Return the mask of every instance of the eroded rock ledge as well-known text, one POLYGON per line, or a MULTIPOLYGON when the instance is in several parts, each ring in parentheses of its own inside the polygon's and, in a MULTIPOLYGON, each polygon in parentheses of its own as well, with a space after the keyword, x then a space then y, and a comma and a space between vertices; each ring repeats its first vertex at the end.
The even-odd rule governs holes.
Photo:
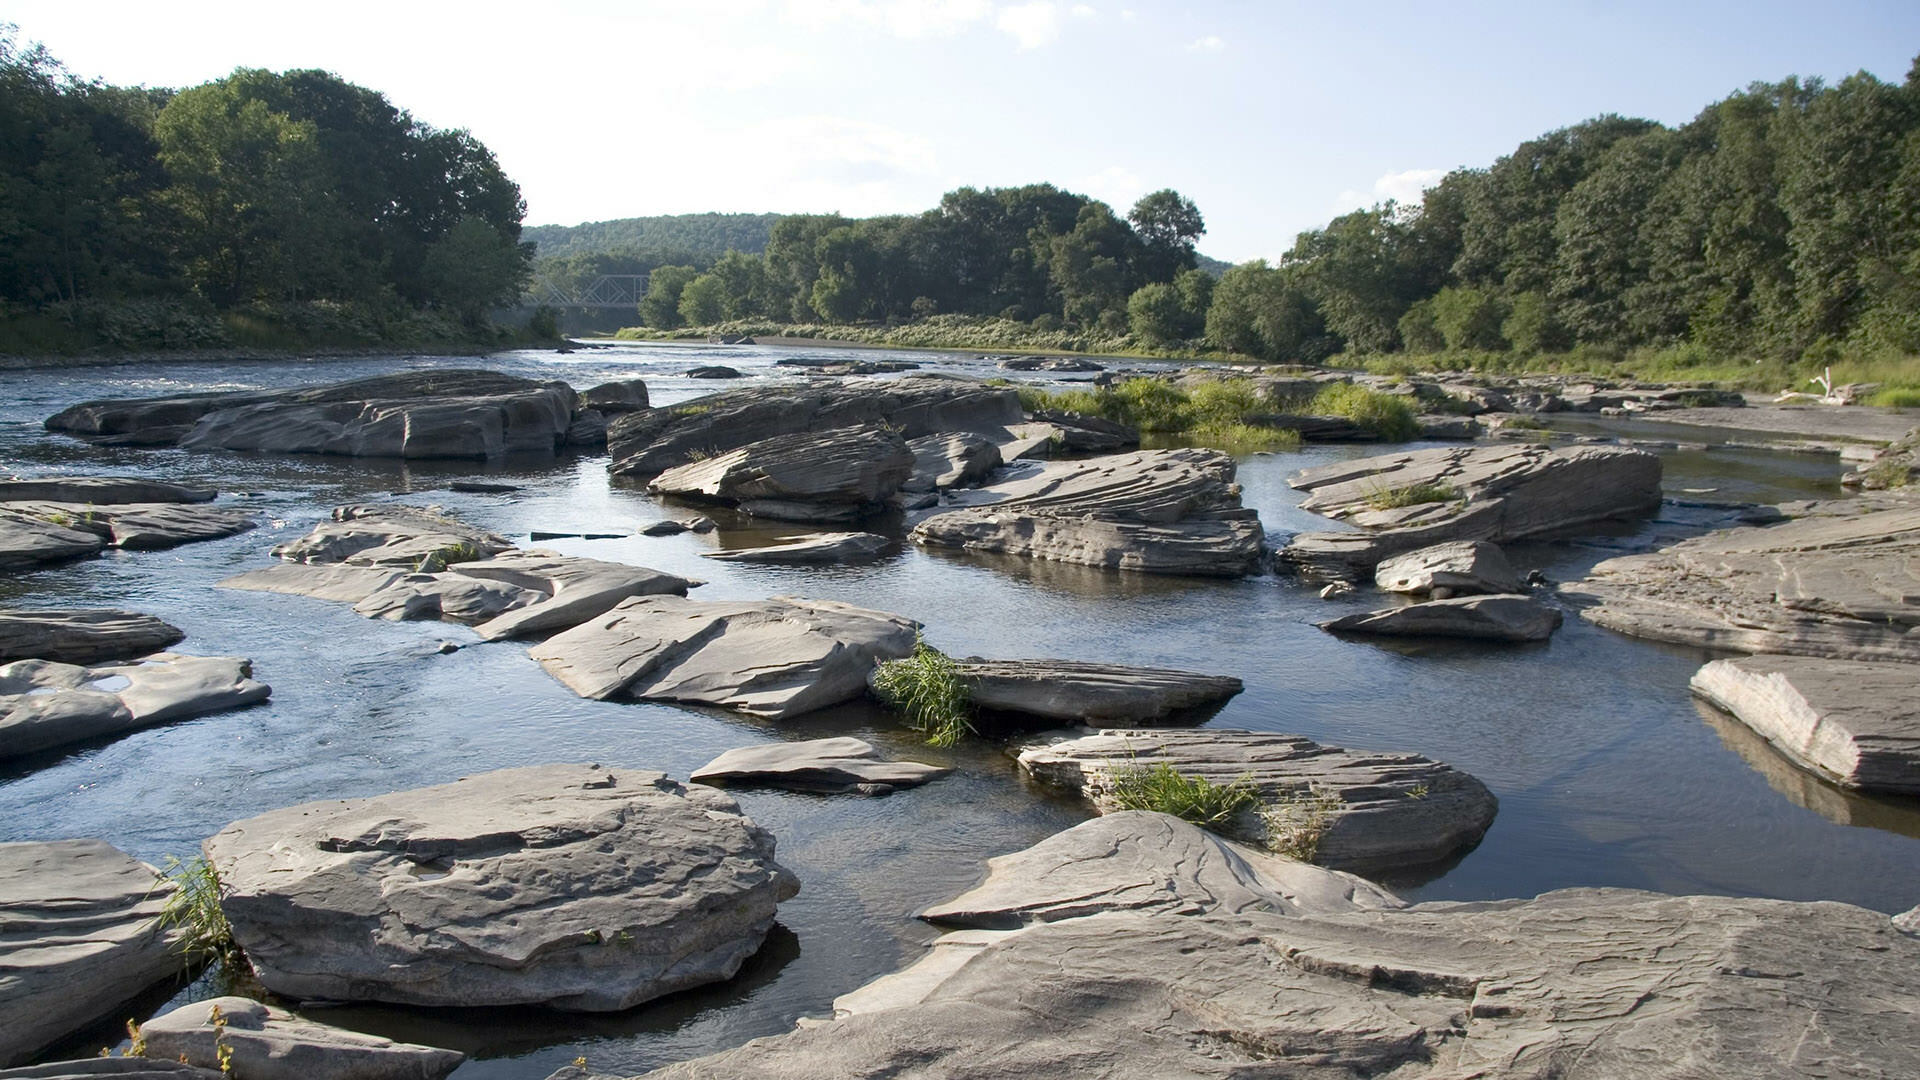
POLYGON ((1692 691, 1739 719, 1797 763, 1847 788, 1915 795, 1920 793, 1920 665, 1860 662, 1802 657, 1765 655, 1709 662, 1692 677, 1692 691))

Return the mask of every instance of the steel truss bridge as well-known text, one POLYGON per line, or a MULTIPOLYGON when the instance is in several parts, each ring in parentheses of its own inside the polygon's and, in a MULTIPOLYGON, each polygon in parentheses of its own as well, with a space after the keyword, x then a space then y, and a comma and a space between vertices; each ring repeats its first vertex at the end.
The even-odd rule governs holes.
POLYGON ((544 277, 535 276, 529 291, 533 303, 559 307, 636 309, 648 289, 649 275, 601 275, 574 292, 570 292, 557 283, 544 277))

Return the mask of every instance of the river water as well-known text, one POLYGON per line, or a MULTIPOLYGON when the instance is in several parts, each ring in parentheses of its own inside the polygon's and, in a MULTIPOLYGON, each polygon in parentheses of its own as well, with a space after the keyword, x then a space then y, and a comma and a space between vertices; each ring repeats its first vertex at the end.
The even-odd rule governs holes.
MULTIPOLYGON (((608 483, 605 455, 545 457, 478 465, 99 448, 42 431, 45 416, 85 398, 296 385, 419 367, 480 366, 581 386, 644 375, 656 405, 793 374, 772 364, 808 350, 766 347, 624 345, 565 354, 119 366, 0 373, 0 468, 24 475, 123 474, 218 486, 224 502, 259 510, 259 530, 164 552, 120 553, 0 579, 0 605, 121 606, 157 614, 188 632, 179 651, 252 657, 271 702, 0 766, 0 841, 98 836, 149 862, 189 854, 228 822, 283 805, 420 787, 506 766, 575 761, 664 770, 680 778, 730 746, 853 733, 897 754, 956 767, 953 777, 880 800, 737 790, 745 810, 779 839, 779 859, 803 880, 768 945, 735 981, 607 1017, 514 1010, 334 1009, 317 1016, 343 1025, 468 1052, 457 1078, 537 1078, 583 1055, 594 1071, 628 1074, 785 1030, 873 977, 904 965, 932 935, 911 913, 975 884, 987 857, 1023 848, 1088 816, 1085 807, 1029 784, 993 745, 929 750, 868 705, 847 705, 779 726, 713 710, 582 700, 545 675, 518 642, 436 652, 474 635, 454 624, 373 622, 319 599, 212 589, 221 577, 270 564, 269 547, 308 530, 342 502, 432 503, 527 546, 646 565, 708 582, 694 596, 709 599, 801 594, 898 612, 924 622, 927 641, 952 655, 1047 656, 1186 668, 1241 677, 1248 686, 1210 724, 1303 734, 1335 746, 1419 752, 1473 773, 1501 799, 1486 840, 1448 869, 1389 882, 1410 899, 1495 899, 1578 885, 1850 902, 1890 912, 1920 903, 1920 801, 1861 798, 1820 783, 1786 764, 1746 730, 1689 699, 1687 679, 1712 654, 1630 639, 1571 618, 1549 643, 1521 647, 1463 643, 1371 644, 1328 636, 1314 622, 1377 605, 1370 591, 1332 603, 1287 577, 1213 581, 1118 575, 1061 565, 905 550, 872 566, 807 570, 713 562, 699 553, 808 530, 728 520, 712 535, 529 542, 530 532, 623 532, 687 510, 608 483), (715 362, 746 372, 745 382, 692 381, 681 372, 715 362), (520 484, 514 494, 452 494, 454 479, 520 484)), ((1727 521, 1711 504, 1838 495, 1835 458, 1718 447, 1665 452, 1670 503, 1655 520, 1612 537, 1510 548, 1515 565, 1567 581, 1601 559, 1727 521)), ((1289 471, 1373 450, 1319 446, 1242 459, 1239 479, 1272 538, 1328 524, 1299 510, 1289 471)), ((935 370, 1000 375, 971 356, 813 350, 834 359, 911 359, 935 370)), ((175 1004, 217 992, 206 977, 170 999, 175 1004)), ((98 1032, 70 1048, 85 1052, 109 1037, 98 1032)))

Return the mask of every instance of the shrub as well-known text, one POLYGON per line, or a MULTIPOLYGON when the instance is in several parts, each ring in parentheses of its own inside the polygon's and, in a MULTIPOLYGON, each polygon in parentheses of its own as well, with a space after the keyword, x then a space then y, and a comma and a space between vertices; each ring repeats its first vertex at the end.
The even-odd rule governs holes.
POLYGON ((1259 803, 1250 776, 1244 775, 1225 785, 1217 785, 1202 777, 1186 776, 1167 763, 1163 762, 1150 766, 1130 765, 1113 772, 1109 794, 1122 809, 1156 811, 1178 817, 1200 827, 1216 831, 1227 824, 1239 813, 1256 808, 1259 803))
POLYGON ((954 746, 971 729, 972 705, 970 692, 952 659, 919 640, 909 658, 884 662, 878 666, 872 684, 881 700, 902 714, 910 726, 926 734, 929 745, 944 747, 954 746))
POLYGON ((1369 507, 1376 510, 1386 510, 1424 504, 1454 501, 1459 496, 1456 488, 1445 484, 1417 484, 1397 487, 1384 487, 1368 492, 1366 501, 1369 507))
POLYGON ((1342 416, 1372 431, 1386 441, 1409 441, 1419 434, 1419 425, 1412 407, 1405 397, 1376 391, 1355 384, 1335 383, 1323 387, 1305 409, 1313 414, 1342 416))
POLYGON ((175 890, 167 898, 157 922, 162 931, 178 931, 178 949, 188 967, 216 961, 223 964, 241 959, 242 954, 233 939, 231 927, 220 904, 225 888, 212 864, 203 857, 195 856, 185 861, 169 855, 162 866, 162 879, 173 884, 175 890))
POLYGON ((1920 388, 1888 388, 1876 392, 1866 400, 1866 404, 1875 406, 1901 408, 1920 408, 1920 388))

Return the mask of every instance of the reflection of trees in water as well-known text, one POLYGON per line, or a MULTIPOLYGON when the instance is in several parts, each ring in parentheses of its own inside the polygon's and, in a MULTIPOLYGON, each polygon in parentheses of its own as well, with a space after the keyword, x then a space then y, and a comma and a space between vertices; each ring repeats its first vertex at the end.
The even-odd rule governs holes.
POLYGON ((1794 803, 1838 824, 1878 829, 1920 839, 1920 800, 1890 796, 1876 796, 1851 792, 1823 780, 1790 760, 1759 734, 1734 717, 1705 702, 1695 700, 1695 708, 1725 744, 1765 778, 1770 786, 1794 803))

